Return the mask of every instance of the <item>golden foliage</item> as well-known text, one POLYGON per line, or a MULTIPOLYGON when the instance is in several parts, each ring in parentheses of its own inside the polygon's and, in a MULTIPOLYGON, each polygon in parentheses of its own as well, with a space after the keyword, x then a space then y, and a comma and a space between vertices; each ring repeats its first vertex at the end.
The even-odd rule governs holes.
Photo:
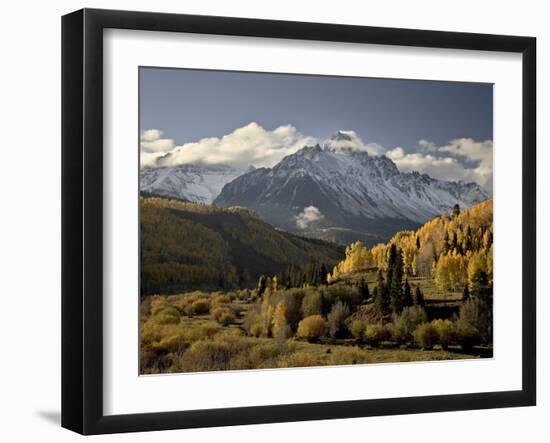
POLYGON ((369 249, 360 241, 351 244, 346 248, 344 260, 337 264, 329 276, 329 282, 333 282, 343 275, 371 268, 386 269, 387 265, 389 244, 394 244, 401 250, 405 274, 410 276, 435 277, 440 289, 462 289, 471 273, 468 266, 470 259, 475 260, 475 266, 492 275, 492 224, 493 204, 491 199, 464 210, 454 217, 444 214, 427 222, 416 231, 400 231, 386 244, 378 244, 369 249))

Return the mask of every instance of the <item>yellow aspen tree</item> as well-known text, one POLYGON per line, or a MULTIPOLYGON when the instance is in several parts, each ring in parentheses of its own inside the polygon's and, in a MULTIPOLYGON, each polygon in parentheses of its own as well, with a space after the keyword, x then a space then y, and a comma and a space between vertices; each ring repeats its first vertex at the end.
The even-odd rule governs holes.
POLYGON ((277 305, 273 314, 272 325, 272 331, 273 337, 279 340, 286 340, 290 333, 290 329, 287 323, 286 316, 286 306, 285 302, 279 302, 277 305))

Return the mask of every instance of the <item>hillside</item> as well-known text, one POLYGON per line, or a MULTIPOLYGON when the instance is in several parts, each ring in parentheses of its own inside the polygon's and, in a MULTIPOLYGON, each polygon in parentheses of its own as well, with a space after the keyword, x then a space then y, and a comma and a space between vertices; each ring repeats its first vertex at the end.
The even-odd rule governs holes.
POLYGON ((211 290, 253 287, 261 274, 276 274, 291 265, 304 265, 313 258, 332 267, 343 257, 343 248, 327 242, 303 238, 277 230, 260 220, 253 211, 235 207, 222 209, 211 206, 158 197, 140 197, 141 265, 141 294, 170 293, 186 290, 211 290))
POLYGON ((468 280, 468 274, 472 274, 476 268, 482 268, 492 279, 493 223, 493 201, 489 199, 470 208, 461 210, 457 207, 455 211, 448 212, 432 219, 416 230, 397 232, 386 245, 381 243, 369 248, 357 241, 346 248, 346 258, 337 265, 332 272, 331 279, 335 280, 348 273, 375 268, 385 271, 388 265, 388 252, 391 245, 395 245, 402 255, 405 276, 429 279, 435 279, 437 286, 443 291, 462 291, 468 280))

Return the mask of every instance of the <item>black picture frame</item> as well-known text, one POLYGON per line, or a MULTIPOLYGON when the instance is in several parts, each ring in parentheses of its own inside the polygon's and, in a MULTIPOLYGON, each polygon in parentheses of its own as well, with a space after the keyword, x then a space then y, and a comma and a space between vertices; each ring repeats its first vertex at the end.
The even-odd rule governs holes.
POLYGON ((62 426, 83 434, 95 434, 343 418, 525 406, 536 405, 536 94, 536 38, 403 29, 173 14, 83 9, 64 16, 62 20, 62 426), (102 276, 103 256, 103 110, 103 31, 108 28, 307 40, 509 52, 522 54, 523 73, 522 154, 523 161, 522 304, 522 390, 478 393, 262 406, 121 415, 104 415, 103 410, 102 276))

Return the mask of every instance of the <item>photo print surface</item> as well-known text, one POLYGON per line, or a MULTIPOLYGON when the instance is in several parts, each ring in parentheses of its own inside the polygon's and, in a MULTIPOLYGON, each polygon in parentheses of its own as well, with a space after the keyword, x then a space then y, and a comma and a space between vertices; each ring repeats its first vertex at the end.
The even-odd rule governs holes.
POLYGON ((139 71, 140 235, 140 374, 155 374, 487 358, 493 356, 493 84, 142 67, 139 71))

